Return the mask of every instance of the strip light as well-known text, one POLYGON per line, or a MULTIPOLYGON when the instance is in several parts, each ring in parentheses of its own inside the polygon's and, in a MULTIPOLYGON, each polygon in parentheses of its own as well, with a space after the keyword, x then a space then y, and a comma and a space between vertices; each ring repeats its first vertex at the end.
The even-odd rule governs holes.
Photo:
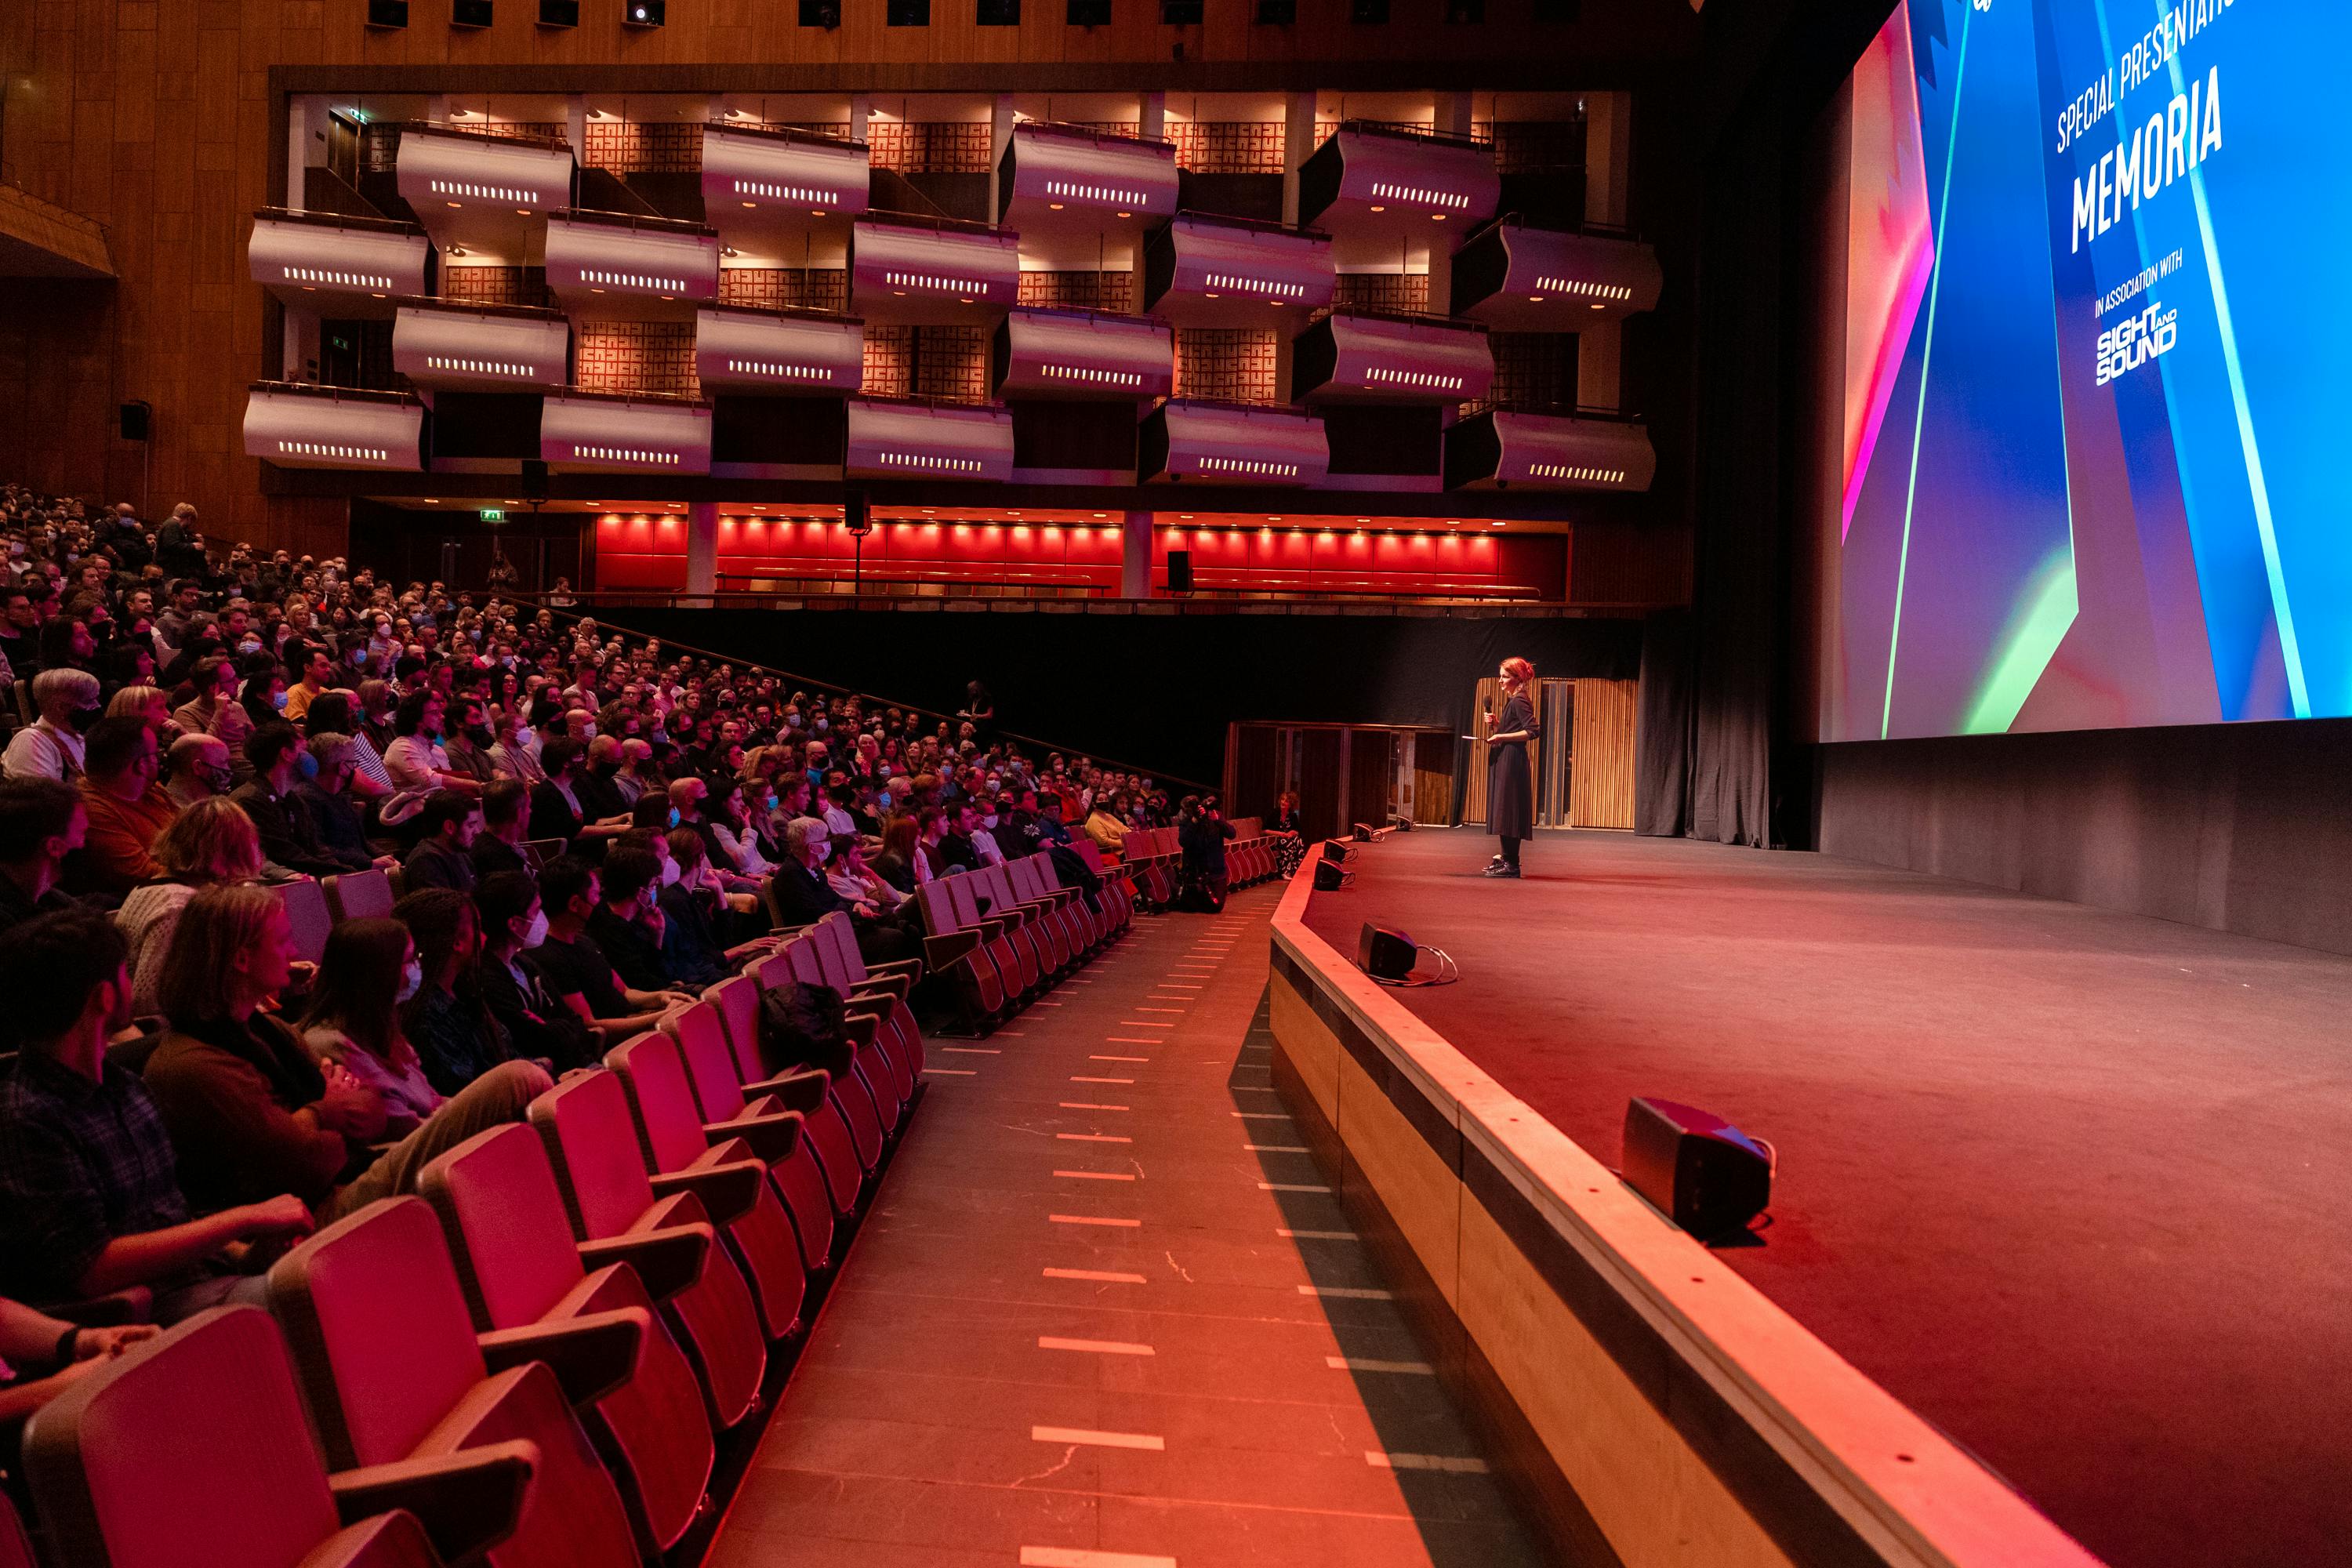
POLYGON ((1146 205, 1150 199, 1150 194, 1143 191, 1050 179, 1045 184, 1046 195, 1099 202, 1132 208, 1146 205))
POLYGON ((1537 463, 1530 466, 1530 476, 1537 478, 1606 483, 1621 483, 1625 481, 1628 473, 1624 470, 1543 463, 1537 463))
POLYGON ((535 207, 541 204, 541 193, 535 190, 491 185, 435 178, 429 182, 430 188, 436 195, 466 196, 499 202, 505 205, 524 204, 535 207))
POLYGON ((324 284, 387 291, 393 287, 394 279, 388 276, 357 273, 305 267, 285 266, 281 269, 285 280, 309 285, 324 284))
POLYGON ((1050 363, 1041 366, 1041 374, 1047 379, 1074 380, 1091 384, 1131 387, 1140 386, 1144 378, 1140 373, 1050 363))
POLYGON ((978 473, 983 471, 984 464, 979 459, 884 449, 877 454, 877 466, 963 473, 978 473))
POLYGON ((432 354, 428 354, 425 362, 428 369, 449 371, 475 374, 530 379, 537 376, 538 369, 534 364, 488 361, 432 354))
POLYGON ((1293 463, 1280 463, 1256 459, 1242 459, 1205 455, 1198 459, 1197 467, 1203 471, 1236 473, 1254 476, 1295 477, 1299 473, 1299 465, 1293 463))
POLYGON ((986 279, 892 270, 886 270, 883 275, 886 283, 894 286, 917 287, 961 294, 986 294, 992 291, 992 283, 986 279))
POLYGON ((1302 299, 1307 290, 1305 283, 1287 283, 1270 279, 1210 271, 1204 278, 1204 288, 1263 292, 1278 298, 1302 299))
POLYGON ((1402 370, 1375 366, 1368 369, 1367 379, 1370 384, 1407 386, 1413 388, 1444 391, 1459 391, 1465 386, 1465 377, 1458 375, 1450 375, 1429 372, 1402 370))
POLYGON ((737 195, 761 195, 802 204, 835 205, 840 203, 840 192, 787 185, 738 178, 732 183, 737 195))
POLYGON ((1623 300, 1632 298, 1633 290, 1629 286, 1608 285, 1555 276, 1538 276, 1535 286, 1543 291, 1592 296, 1612 300, 1623 300))
POLYGON ((801 381, 832 381, 837 373, 832 367, 730 358, 726 363, 730 374, 761 375, 801 381))
POLYGON ((579 459, 664 467, 679 465, 681 458, 677 453, 660 451, 579 445, 572 447, 572 457, 579 459))
POLYGON ((1402 201, 1458 210, 1466 209, 1471 200, 1467 195, 1450 193, 1433 188, 1404 185, 1388 182, 1375 182, 1371 186, 1371 196, 1376 199, 1402 201))
POLYGON ((282 439, 278 444, 279 453, 288 455, 362 461, 385 462, 389 460, 388 449, 282 439))
POLYGON ((655 290, 668 293, 686 292, 688 281, 682 278, 661 277, 624 273, 583 268, 579 273, 583 282, 655 290))

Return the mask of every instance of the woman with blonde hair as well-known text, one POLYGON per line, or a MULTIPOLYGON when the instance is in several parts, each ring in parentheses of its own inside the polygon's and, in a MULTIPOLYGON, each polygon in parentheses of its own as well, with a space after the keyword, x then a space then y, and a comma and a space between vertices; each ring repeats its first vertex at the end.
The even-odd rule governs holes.
POLYGON ((184 910, 201 889, 219 884, 249 881, 260 875, 263 858, 257 834, 249 816, 227 796, 215 796, 196 801, 182 811, 157 838, 150 852, 162 869, 162 875, 133 889, 114 917, 130 947, 133 1013, 145 1016, 159 1010, 158 989, 165 960, 184 910))
POLYGON ((1499 716, 1489 707, 1483 718, 1481 739, 1490 749, 1486 816, 1489 835, 1500 837, 1501 849, 1485 870, 1486 877, 1517 879, 1521 875, 1519 860, 1521 844, 1533 834, 1534 790, 1528 743, 1540 732, 1530 690, 1535 668, 1525 658, 1510 657, 1501 662, 1498 672, 1504 701, 1499 716))
POLYGON ((151 685, 130 685, 119 689, 108 702, 106 717, 130 717, 141 720, 156 734, 159 747, 167 749, 182 731, 173 720, 169 694, 161 689, 151 685))

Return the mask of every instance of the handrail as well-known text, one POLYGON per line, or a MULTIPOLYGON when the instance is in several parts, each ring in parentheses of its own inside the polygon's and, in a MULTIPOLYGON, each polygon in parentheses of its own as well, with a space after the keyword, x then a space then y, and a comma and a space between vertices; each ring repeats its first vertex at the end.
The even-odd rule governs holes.
MULTIPOLYGON (((599 627, 635 637, 641 642, 660 641, 666 649, 675 649, 727 665, 741 667, 793 682, 795 687, 858 698, 870 707, 890 708, 953 724, 961 722, 957 716, 799 674, 741 658, 599 621, 599 627)), ((1162 784, 1177 784, 1204 790, 1216 787, 1193 779, 1109 757, 1094 751, 1060 744, 992 725, 992 733, 1035 749, 1040 755, 1055 753, 1084 758, 1124 773, 1132 773, 1162 784)), ((575 623, 596 617, 573 615, 568 610, 542 604, 551 616, 575 623)), ((510 595, 517 599, 542 599, 544 595, 510 595)))
POLYGON ((384 217, 346 214, 325 210, 266 205, 256 209, 253 216, 256 221, 289 222, 311 226, 346 228, 362 231, 396 234, 404 237, 423 237, 426 232, 420 223, 384 217))

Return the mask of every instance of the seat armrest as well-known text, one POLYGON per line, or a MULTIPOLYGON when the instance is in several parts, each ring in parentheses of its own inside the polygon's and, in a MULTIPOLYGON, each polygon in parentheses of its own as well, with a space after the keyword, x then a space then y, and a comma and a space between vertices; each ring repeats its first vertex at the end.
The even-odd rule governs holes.
POLYGON ((624 1261, 633 1267, 651 1299, 662 1303, 701 1280, 715 1233, 709 1224, 687 1224, 587 1241, 576 1247, 583 1267, 591 1270, 624 1261))
POLYGON ((845 1033, 855 1047, 863 1049, 871 1045, 876 1037, 882 1015, 868 1011, 850 1011, 844 1014, 845 1033))
POLYGON ((951 966, 968 957, 980 944, 982 936, 977 931, 961 930, 941 934, 927 936, 924 940, 925 960, 933 968, 951 966))
POLYGON ((654 1321, 648 1310, 632 1307, 579 1316, 552 1323, 534 1324, 478 1334, 478 1342, 490 1372, 499 1373, 533 1362, 545 1362, 574 1406, 590 1405, 619 1389, 629 1380, 654 1321))
POLYGON ((698 1167, 688 1171, 651 1175, 648 1182, 656 1195, 666 1196, 677 1192, 692 1193, 715 1225, 729 1226, 749 1214, 756 1203, 766 1173, 759 1162, 748 1161, 698 1167))
POLYGON ((851 994, 855 995, 871 993, 886 993, 903 1001, 912 987, 914 976, 905 973, 893 973, 887 974, 877 974, 870 972, 866 978, 852 986, 851 994))
POLYGON ((921 960, 910 959, 879 962, 867 962, 863 965, 868 979, 902 977, 910 982, 920 977, 922 971, 921 960))
POLYGON ((327 1479, 340 1516, 345 1526, 398 1509, 416 1517, 442 1563, 453 1563, 474 1560, 512 1535, 541 1455, 537 1445, 526 1440, 510 1440, 470 1447, 442 1457, 412 1458, 333 1473, 327 1479))
POLYGON ((976 930, 984 942, 993 942, 1002 938, 1007 931, 1007 922, 1000 919, 982 918, 972 930, 976 930))
POLYGON ((747 1101, 771 1095, 787 1110, 805 1114, 819 1109, 824 1102, 831 1076, 822 1068, 806 1068, 741 1085, 741 1093, 747 1101))
POLYGON ((747 1115, 729 1121, 706 1124, 704 1130, 709 1142, 716 1145, 740 1137, 761 1161, 772 1166, 789 1159, 799 1142, 803 1118, 799 1112, 788 1110, 781 1114, 747 1115))

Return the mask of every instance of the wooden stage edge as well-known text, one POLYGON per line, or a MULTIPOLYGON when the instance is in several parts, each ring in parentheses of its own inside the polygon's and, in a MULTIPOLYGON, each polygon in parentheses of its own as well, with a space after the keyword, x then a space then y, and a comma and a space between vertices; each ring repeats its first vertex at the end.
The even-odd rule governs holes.
POLYGON ((1945 1568, 2095 1568, 2097 1560, 1999 1478, 1874 1384, 1624 1185, 1605 1165, 1498 1084, 1305 925, 1314 858, 1291 881, 1273 920, 1269 1007, 1276 1086, 1458 1394, 1486 1428, 1497 1459, 1565 1561, 1580 1568, 1845 1568, 1849 1565, 1941 1565, 1945 1568))

